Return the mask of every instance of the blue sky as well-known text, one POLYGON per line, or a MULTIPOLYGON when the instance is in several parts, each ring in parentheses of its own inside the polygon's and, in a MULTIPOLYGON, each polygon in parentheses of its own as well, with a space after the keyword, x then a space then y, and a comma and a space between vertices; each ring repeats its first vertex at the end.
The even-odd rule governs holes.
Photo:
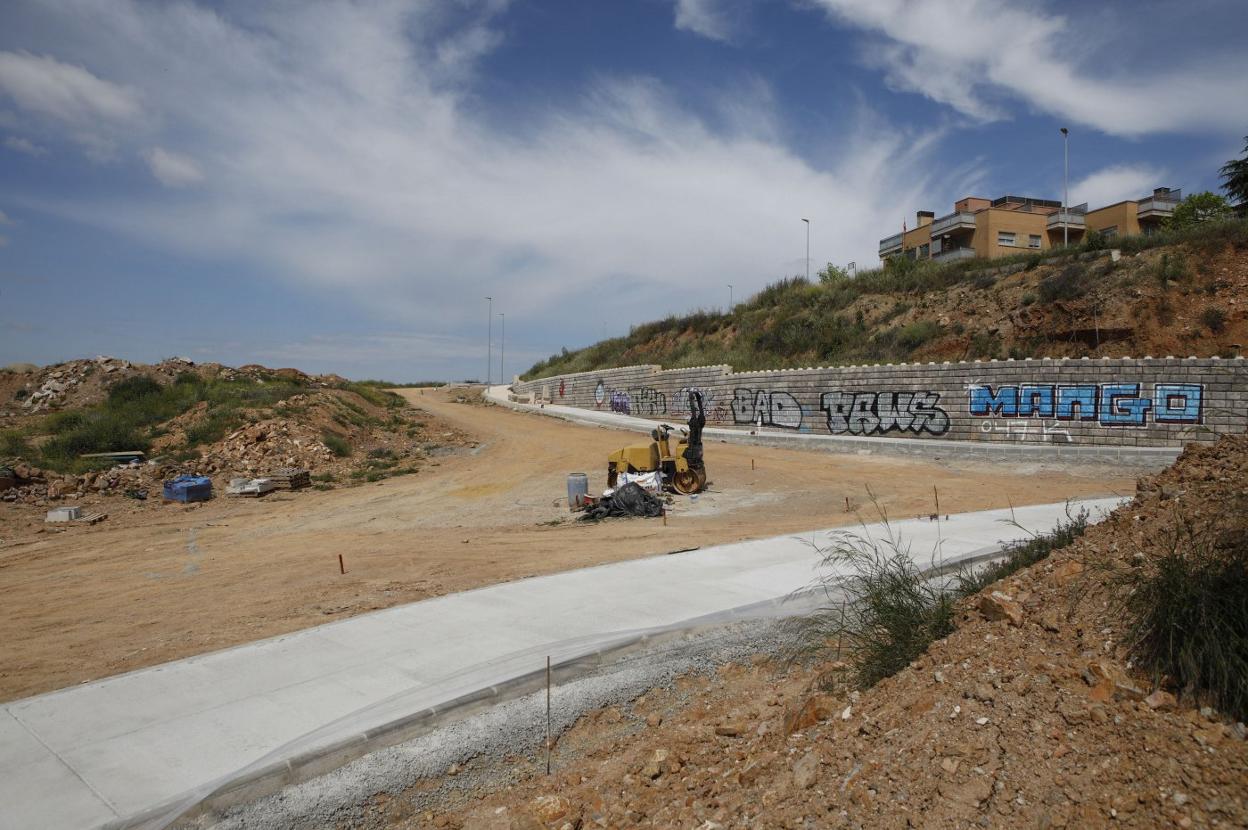
POLYGON ((488 294, 506 318, 508 375, 564 346, 577 347, 665 314, 725 306, 732 283, 737 299, 805 268, 805 216, 811 219, 812 273, 825 262, 875 264, 877 243, 925 208, 944 214, 959 196, 1015 193, 1061 198, 1061 125, 1071 128, 1071 201, 1101 203, 1142 196, 1157 185, 1216 190, 1218 165, 1241 152, 1248 127, 1248 6, 1241 2, 1011 2, 1007 0, 423 0, 419 2, 138 2, 134 0, 6 0, 0 7, 0 362, 47 362, 106 353, 148 362, 172 355, 403 380, 484 376, 488 294))

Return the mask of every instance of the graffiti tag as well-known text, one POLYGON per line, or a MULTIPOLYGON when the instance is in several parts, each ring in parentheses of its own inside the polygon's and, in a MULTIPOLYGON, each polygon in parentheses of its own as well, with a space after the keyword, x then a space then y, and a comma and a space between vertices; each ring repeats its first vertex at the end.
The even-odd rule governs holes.
POLYGON ((802 409, 792 394, 783 391, 755 390, 744 388, 734 389, 734 398, 731 405, 734 423, 741 424, 767 425, 790 429, 800 429, 803 419, 802 409))
POLYGON ((1203 417, 1203 384, 1156 383, 1152 395, 1141 395, 1141 383, 1107 383, 1102 384, 1029 384, 992 386, 975 384, 968 387, 970 415, 977 417, 1032 418, 1095 422, 1104 427, 1136 427, 1146 425, 1151 410, 1153 422, 1163 424, 1201 424, 1203 417))
POLYGON ((830 391, 821 395, 821 409, 826 413, 828 430, 833 434, 872 435, 894 432, 927 433, 937 436, 945 434, 949 430, 950 421, 946 412, 938 406, 940 394, 932 391, 914 391, 856 392, 830 391))

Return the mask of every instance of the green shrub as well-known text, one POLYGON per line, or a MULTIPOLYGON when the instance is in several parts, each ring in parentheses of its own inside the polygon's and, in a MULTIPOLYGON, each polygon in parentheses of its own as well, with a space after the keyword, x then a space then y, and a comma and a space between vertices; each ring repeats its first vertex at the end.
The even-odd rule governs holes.
POLYGON ((0 432, 0 458, 10 458, 14 457, 31 458, 31 452, 26 436, 20 430, 5 430, 0 432))
POLYGON ((368 457, 372 459, 394 459, 396 456, 392 449, 384 448, 376 448, 368 451, 368 457))
POLYGON ((1036 294, 1029 291, 1022 296, 1020 302, 1024 307, 1029 306, 1035 303, 1037 299, 1036 294))
POLYGON ((1085 251, 1099 251, 1108 248, 1108 242, 1104 234, 1094 230, 1087 231, 1080 247, 1085 251))
POLYGON ((1041 280, 1038 289, 1040 299, 1046 303, 1050 303, 1061 300, 1073 300, 1084 296, 1090 288, 1090 280, 1088 271, 1082 264, 1071 264, 1060 271, 1050 275, 1041 280))
POLYGON ((1186 261, 1181 254, 1164 253, 1155 267, 1155 275, 1160 286, 1163 290, 1168 289, 1170 282, 1180 280, 1186 275, 1186 261))
POLYGON ((978 290, 986 290, 994 287, 997 281, 996 277, 985 274, 975 278, 972 283, 973 287, 978 290))
POLYGON ((1213 333, 1221 333, 1225 328, 1228 316, 1225 310, 1218 306, 1208 306, 1201 311, 1199 317, 1201 323, 1213 333))
POLYGON ((327 432, 322 435, 322 441, 329 450, 337 457, 349 457, 353 451, 351 445, 343 438, 332 433, 327 432))
POLYGON ((906 325, 899 330, 896 337, 897 344, 902 348, 908 351, 912 351, 919 348, 939 336, 941 332, 940 326, 934 320, 919 320, 906 325))
MULTIPOLYGON (((1129 622, 1132 657, 1160 684, 1165 677, 1171 679, 1183 695, 1209 702, 1233 718, 1248 719, 1248 532, 1241 527, 1231 531, 1212 524, 1202 525, 1181 517, 1175 524, 1166 554, 1118 572, 1121 602, 1129 622)), ((1238 509, 1248 509, 1242 497, 1238 509)))

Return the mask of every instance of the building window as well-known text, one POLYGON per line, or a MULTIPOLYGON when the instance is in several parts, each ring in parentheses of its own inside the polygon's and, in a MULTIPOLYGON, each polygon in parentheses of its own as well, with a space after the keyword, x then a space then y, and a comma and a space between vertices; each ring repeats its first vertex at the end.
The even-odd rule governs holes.
POLYGON ((1041 246, 1041 236, 1033 234, 1029 236, 1029 248, 1039 249, 1041 246))
POLYGON ((1115 237, 1117 234, 1117 226, 1110 226, 1100 230, 1099 232, 1102 237, 1107 239, 1115 237))
POLYGON ((928 258, 930 254, 930 245, 926 243, 919 246, 919 258, 928 258))
POLYGON ((1016 237, 1014 232, 1003 231, 999 231, 997 243, 1001 246, 1014 246, 1016 243, 1016 237))

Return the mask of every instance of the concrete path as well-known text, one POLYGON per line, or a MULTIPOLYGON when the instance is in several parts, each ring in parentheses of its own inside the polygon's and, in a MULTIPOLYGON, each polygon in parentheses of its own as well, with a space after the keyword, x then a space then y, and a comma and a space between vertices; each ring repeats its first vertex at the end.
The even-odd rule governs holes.
MULTIPOLYGON (((351 742, 367 741, 388 724, 535 670, 548 653, 561 661, 594 652, 631 630, 668 626, 779 599, 812 583, 817 558, 808 543, 824 532, 726 545, 523 580, 401 606, 219 652, 198 656, 0 706, 0 828, 53 830, 134 823, 141 816, 161 826, 161 807, 188 805, 244 770, 250 778, 351 742)), ((913 557, 926 566, 938 548, 943 563, 974 556, 1024 534, 1010 519, 1037 533, 1051 528, 1065 516, 1066 504, 955 515, 949 521, 901 520, 891 527, 910 542, 913 557)), ((1120 499, 1084 502, 1096 515, 1113 508, 1120 499)), ((878 537, 882 526, 866 528, 878 537)))
MULTIPOLYGON (((1006 442, 916 438, 873 437, 823 434, 768 427, 750 428, 705 427, 704 441, 845 453, 870 453, 931 458, 951 457, 1020 463, 1053 462, 1076 464, 1112 464, 1149 469, 1160 469, 1174 462, 1183 447, 1142 447, 1110 445, 1006 442)), ((521 411, 534 412, 584 425, 594 425, 648 434, 660 422, 683 428, 687 419, 671 416, 664 421, 627 415, 610 411, 585 409, 554 404, 531 404, 511 401, 508 386, 491 386, 486 391, 487 398, 497 404, 521 411)))

